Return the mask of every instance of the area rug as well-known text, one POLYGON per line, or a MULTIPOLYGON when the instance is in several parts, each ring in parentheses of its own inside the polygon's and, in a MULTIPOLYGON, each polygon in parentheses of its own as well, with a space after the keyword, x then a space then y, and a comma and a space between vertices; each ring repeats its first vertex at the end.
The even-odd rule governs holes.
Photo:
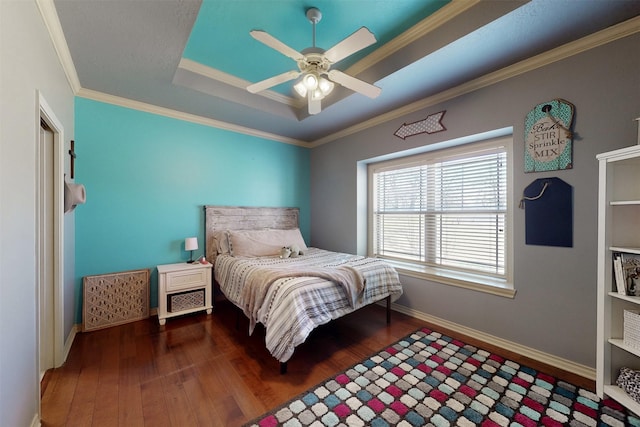
POLYGON ((281 406, 246 425, 263 427, 286 426, 371 426, 375 427, 396 426, 525 426, 640 426, 640 418, 611 399, 600 399, 592 392, 428 329, 423 328, 356 365, 318 385, 281 406))

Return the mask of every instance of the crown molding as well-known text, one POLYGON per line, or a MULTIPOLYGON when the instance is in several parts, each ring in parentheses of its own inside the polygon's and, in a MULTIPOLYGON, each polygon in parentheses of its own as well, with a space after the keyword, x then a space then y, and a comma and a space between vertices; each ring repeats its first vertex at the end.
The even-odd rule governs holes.
POLYGON ((499 70, 485 75, 453 88, 444 91, 383 114, 312 142, 309 146, 313 148, 353 134, 441 103, 454 98, 503 81, 592 49, 631 35, 640 32, 640 16, 629 20, 587 36, 499 70))
MULTIPOLYGON (((183 57, 177 67, 182 69, 225 84, 245 90, 248 85, 253 83, 219 70, 183 57)), ((262 96, 277 102, 297 108, 303 107, 306 103, 294 98, 283 95, 272 90, 266 90, 254 95, 262 96)))
MULTIPOLYGON (((305 141, 274 134, 192 114, 185 113, 88 89, 82 88, 52 0, 36 0, 39 9, 73 92, 76 96, 173 118, 283 143, 312 148, 322 145, 429 107, 536 69, 617 40, 640 32, 640 16, 634 18, 582 38, 455 87, 378 116, 309 143, 305 141)), ((475 4, 480 0, 454 0, 449 4, 438 11, 434 22, 427 23, 431 18, 426 19, 398 37, 398 43, 410 43, 411 37, 416 37, 422 27, 424 32, 431 25, 440 25, 475 4)), ((185 63, 185 69, 201 74, 198 70, 204 72, 206 68, 214 70, 211 74, 223 78, 224 73, 194 62, 185 63)), ((353 66, 358 66, 367 57, 353 66)))
POLYGON ((53 0, 36 0, 36 3, 42 17, 50 35, 53 45, 73 93, 76 94, 81 88, 81 86, 72 57, 65 38, 53 0))
POLYGON ((207 126, 269 140, 298 146, 309 147, 308 142, 262 131, 196 115, 154 105, 89 89, 81 88, 76 96, 92 100, 149 113, 207 126))
POLYGON ((452 0, 452 1, 415 25, 382 46, 364 58, 354 64, 345 71, 348 74, 357 75, 372 66, 395 53, 456 17, 474 6, 480 2, 480 0, 452 0))

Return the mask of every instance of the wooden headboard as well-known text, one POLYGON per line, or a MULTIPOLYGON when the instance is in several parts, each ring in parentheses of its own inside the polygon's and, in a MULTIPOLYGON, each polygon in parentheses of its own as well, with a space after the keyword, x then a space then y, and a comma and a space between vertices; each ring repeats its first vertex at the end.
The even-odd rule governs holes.
POLYGON ((288 229, 299 228, 299 209, 288 207, 241 207, 219 206, 204 206, 205 214, 205 256, 209 262, 214 263, 217 255, 213 240, 213 235, 214 231, 225 230, 238 230, 261 229, 269 228, 276 229, 288 229))

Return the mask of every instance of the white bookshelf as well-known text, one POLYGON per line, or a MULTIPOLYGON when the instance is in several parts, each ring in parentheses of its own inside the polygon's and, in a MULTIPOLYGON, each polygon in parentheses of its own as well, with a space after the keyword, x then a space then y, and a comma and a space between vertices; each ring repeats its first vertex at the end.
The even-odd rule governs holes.
POLYGON ((624 344, 624 310, 640 310, 640 296, 630 295, 623 295, 617 292, 613 270, 613 253, 640 255, 640 144, 630 147, 597 155, 599 171, 598 225, 597 324, 597 375, 596 379, 597 393, 601 398, 607 396, 617 401, 635 413, 640 415, 640 405, 615 384, 621 367, 640 370, 640 343, 635 347, 624 344))

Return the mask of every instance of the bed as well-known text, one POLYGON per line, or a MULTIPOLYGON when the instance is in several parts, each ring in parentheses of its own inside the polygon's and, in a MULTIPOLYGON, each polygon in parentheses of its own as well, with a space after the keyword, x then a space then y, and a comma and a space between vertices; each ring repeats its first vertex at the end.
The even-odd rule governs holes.
POLYGON ((402 287, 397 273, 390 265, 379 259, 329 251, 307 246, 300 232, 298 221, 299 212, 297 208, 276 208, 205 206, 206 259, 213 264, 215 281, 226 298, 241 310, 249 320, 249 335, 260 322, 265 328, 265 345, 272 356, 280 362, 281 374, 286 372, 287 364, 297 346, 304 342, 315 328, 366 306, 386 299, 388 323, 390 319, 390 303, 402 294, 402 287), (283 257, 280 252, 283 246, 300 250, 300 255, 283 257))

